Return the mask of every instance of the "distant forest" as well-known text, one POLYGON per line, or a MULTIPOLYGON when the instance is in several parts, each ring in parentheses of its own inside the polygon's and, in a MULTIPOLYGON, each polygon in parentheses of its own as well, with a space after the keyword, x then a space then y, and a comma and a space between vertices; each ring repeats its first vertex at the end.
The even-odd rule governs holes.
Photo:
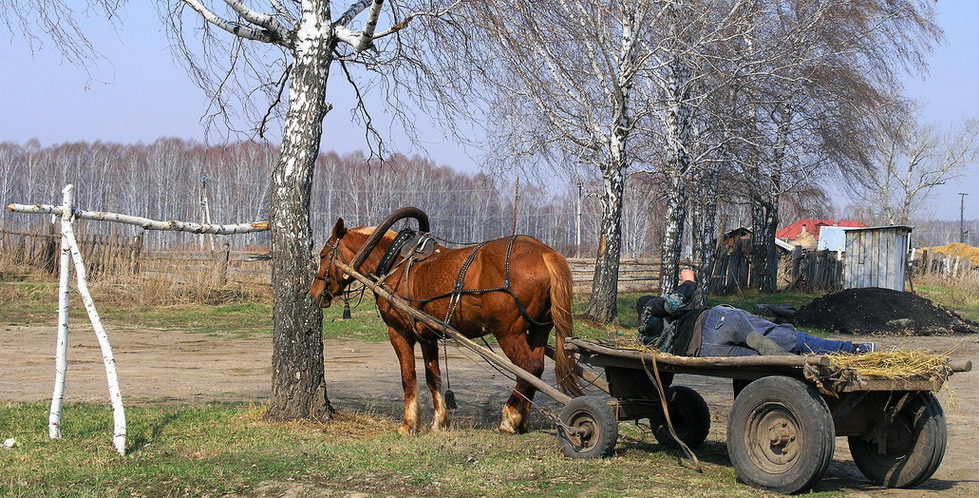
MULTIPOLYGON (((60 203, 62 186, 71 182, 77 187, 76 202, 80 209, 117 212, 161 220, 203 221, 201 200, 204 187, 213 223, 240 223, 267 219, 269 173, 278 149, 251 141, 210 148, 193 141, 169 138, 149 144, 71 143, 42 147, 34 140, 24 144, 0 142, 0 203, 60 203)), ((461 172, 419 157, 391 156, 385 162, 369 161, 361 154, 339 155, 333 152, 321 154, 315 172, 312 212, 316 240, 323 241, 339 216, 350 225, 374 225, 398 207, 415 206, 429 213, 434 235, 449 241, 470 243, 511 235, 516 222, 516 232, 534 236, 570 256, 594 257, 600 213, 596 195, 600 182, 584 180, 580 193, 577 184, 543 186, 523 180, 520 184, 493 174, 461 172), (577 245, 576 221, 579 198, 581 203, 581 248, 577 245)), ((658 256, 663 225, 660 215, 663 200, 661 179, 652 174, 637 173, 628 181, 623 216, 623 257, 658 256)), ((934 221, 918 223, 913 237, 916 246, 938 245, 958 241, 958 222, 934 221)), ((745 206, 732 193, 721 203, 719 220, 724 230, 747 224, 750 218, 745 206)), ((200 237, 188 234, 149 232, 145 241, 151 248, 190 247, 204 243, 200 237)), ((835 217, 832 208, 799 201, 783 206, 783 227, 800 217, 835 217)), ((9 230, 45 230, 51 218, 4 212, 0 217, 0 227, 9 230)), ((266 233, 223 237, 235 248, 268 247, 266 233)), ((141 228, 90 221, 87 230, 135 235, 141 228)), ((979 242, 979 220, 970 220, 966 226, 979 242)))

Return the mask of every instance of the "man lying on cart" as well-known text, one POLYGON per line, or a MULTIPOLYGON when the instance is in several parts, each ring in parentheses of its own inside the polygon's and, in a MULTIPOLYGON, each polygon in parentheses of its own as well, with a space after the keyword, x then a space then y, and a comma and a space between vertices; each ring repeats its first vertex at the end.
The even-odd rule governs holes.
POLYGON ((674 292, 665 297, 643 296, 636 302, 639 315, 639 338, 645 344, 675 355, 694 356, 738 356, 792 354, 823 354, 836 352, 855 353, 873 352, 876 348, 874 343, 856 343, 817 338, 795 329, 792 325, 774 323, 742 310, 725 305, 700 308, 691 307, 690 303, 697 285, 694 272, 688 269, 681 271, 681 282, 674 292))

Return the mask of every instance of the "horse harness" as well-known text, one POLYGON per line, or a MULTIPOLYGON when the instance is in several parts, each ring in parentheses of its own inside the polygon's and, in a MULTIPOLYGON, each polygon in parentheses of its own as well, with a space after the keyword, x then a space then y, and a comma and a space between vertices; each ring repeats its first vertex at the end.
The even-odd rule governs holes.
MULTIPOLYGON (((553 322, 539 322, 532 317, 518 297, 511 289, 510 265, 514 244, 519 235, 515 235, 510 238, 507 248, 504 264, 505 272, 503 286, 491 288, 477 289, 466 289, 464 284, 465 278, 479 251, 487 242, 482 242, 473 247, 460 269, 456 281, 452 290, 443 294, 423 299, 419 299, 403 296, 406 300, 423 305, 440 299, 449 298, 449 304, 443 322, 448 324, 457 310, 463 296, 467 294, 480 294, 492 292, 505 292, 513 298, 520 314, 534 326, 547 326, 553 322)), ((405 282, 409 281, 407 277, 412 262, 427 258, 431 254, 431 250, 421 258, 413 257, 415 251, 405 251, 405 246, 410 242, 423 238, 421 242, 416 244, 416 247, 424 247, 424 243, 432 240, 429 234, 417 234, 409 228, 404 228, 389 247, 378 266, 377 273, 383 279, 390 271, 394 261, 399 254, 406 257, 407 265, 405 272, 405 282)))
MULTIPOLYGON (((513 298, 520 314, 534 326, 544 326, 551 325, 553 321, 539 322, 531 316, 517 295, 511 290, 510 265, 514 244, 519 235, 512 235, 509 241, 504 262, 504 281, 502 286, 498 287, 478 289, 466 289, 464 284, 465 278, 479 251, 487 242, 482 242, 473 247, 459 271, 454 287, 451 291, 430 298, 418 299, 405 295, 403 299, 422 305, 445 298, 451 299, 443 322, 448 324, 457 310, 463 296, 467 294, 480 294, 492 292, 505 292, 513 298)), ((402 228, 382 257, 374 273, 380 283, 402 264, 406 265, 404 278, 407 285, 409 272, 413 263, 426 259, 434 252, 434 238, 428 233, 417 233, 409 228, 402 228), (400 256, 402 261, 394 263, 400 256)), ((324 254, 321 259, 330 258, 326 268, 332 267, 339 254, 339 239, 334 245, 326 244, 331 250, 328 256, 324 254)), ((316 273, 313 278, 317 280, 328 281, 327 276, 316 273)), ((340 286, 345 289, 347 279, 341 279, 340 286)), ((327 287, 323 294, 331 294, 327 287)))

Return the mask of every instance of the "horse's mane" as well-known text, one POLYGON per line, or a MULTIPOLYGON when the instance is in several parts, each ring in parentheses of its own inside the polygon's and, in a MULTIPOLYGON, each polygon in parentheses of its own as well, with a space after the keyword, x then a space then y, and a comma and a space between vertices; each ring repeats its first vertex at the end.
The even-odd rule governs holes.
MULTIPOLYGON (((368 227, 360 226, 355 228, 349 230, 349 231, 368 237, 378 228, 375 226, 368 227)), ((393 241, 396 236, 397 236, 397 232, 388 229, 383 238, 385 240, 389 242, 393 241)))

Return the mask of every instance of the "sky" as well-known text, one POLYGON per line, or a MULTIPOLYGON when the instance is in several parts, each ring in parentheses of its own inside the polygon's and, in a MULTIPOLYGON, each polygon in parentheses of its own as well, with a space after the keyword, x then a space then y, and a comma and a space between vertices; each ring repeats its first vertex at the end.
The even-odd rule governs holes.
MULTIPOLYGON (((130 2, 120 17, 121 21, 116 27, 95 18, 81 19, 84 29, 105 59, 91 72, 65 61, 53 45, 31 46, 23 38, 0 27, 0 66, 5 70, 0 85, 3 104, 0 108, 0 140, 22 142, 36 137, 44 146, 73 141, 151 142, 160 137, 178 137, 208 143, 221 143, 221 133, 207 133, 201 119, 209 101, 174 59, 160 20, 151 2, 130 2)), ((979 115, 979 2, 972 0, 942 0, 938 2, 938 22, 945 32, 945 41, 932 52, 928 75, 906 78, 907 94, 923 103, 925 119, 944 128, 979 115)), ((435 162, 468 171, 478 171, 480 151, 462 147, 446 136, 424 115, 417 116, 422 144, 414 144, 401 133, 398 123, 385 114, 382 106, 374 106, 375 118, 396 152, 427 155, 435 162)), ((324 149, 345 153, 365 150, 364 130, 350 120, 351 92, 341 78, 332 77, 328 99, 336 105, 324 123, 324 149)), ((965 218, 979 218, 979 165, 969 165, 964 178, 936 188, 932 202, 934 219, 958 219, 960 192, 971 193, 965 199, 965 218)))

